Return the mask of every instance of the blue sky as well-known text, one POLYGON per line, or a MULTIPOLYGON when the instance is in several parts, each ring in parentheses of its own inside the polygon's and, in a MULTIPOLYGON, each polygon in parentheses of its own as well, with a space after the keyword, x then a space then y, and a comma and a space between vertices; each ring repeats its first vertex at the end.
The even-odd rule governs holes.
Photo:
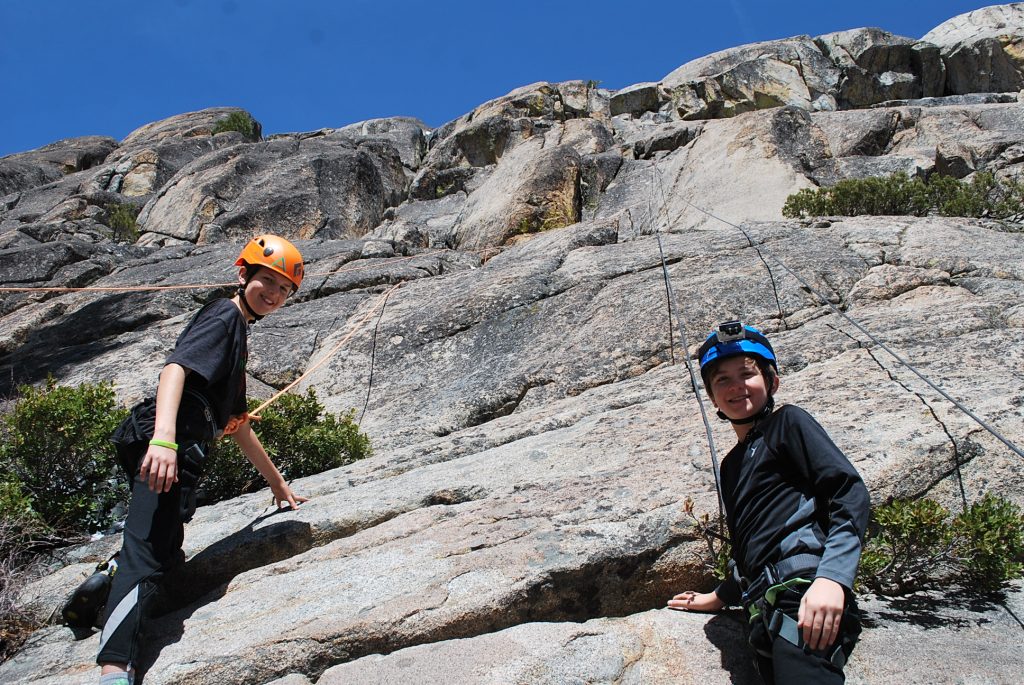
POLYGON ((539 81, 595 80, 611 90, 644 81, 656 81, 691 59, 740 44, 801 34, 815 34, 873 25, 915 39, 946 19, 992 3, 949 0, 859 0, 855 2, 735 0, 716 2, 602 0, 507 2, 481 0, 0 0, 0 156, 32 149, 63 138, 85 135, 106 135, 120 139, 139 126, 172 115, 213 106, 245 107, 262 123, 264 134, 335 127, 371 118, 401 115, 418 117, 433 128, 519 86, 539 81))

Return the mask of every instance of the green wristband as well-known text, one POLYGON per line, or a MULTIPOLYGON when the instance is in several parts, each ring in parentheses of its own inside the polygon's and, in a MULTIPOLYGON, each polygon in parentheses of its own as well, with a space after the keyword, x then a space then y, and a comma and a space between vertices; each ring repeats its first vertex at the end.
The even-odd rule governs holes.
POLYGON ((173 442, 153 438, 149 442, 150 445, 158 446, 168 448, 177 451, 178 449, 178 444, 173 442))

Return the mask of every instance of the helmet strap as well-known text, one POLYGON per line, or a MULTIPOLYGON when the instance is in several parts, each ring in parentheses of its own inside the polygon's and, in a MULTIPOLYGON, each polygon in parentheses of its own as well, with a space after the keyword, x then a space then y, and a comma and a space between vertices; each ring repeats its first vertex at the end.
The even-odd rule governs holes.
POLYGON ((237 293, 243 308, 253 323, 260 321, 263 317, 263 315, 259 315, 255 313, 247 301, 245 292, 249 279, 247 270, 246 283, 238 285, 237 293))

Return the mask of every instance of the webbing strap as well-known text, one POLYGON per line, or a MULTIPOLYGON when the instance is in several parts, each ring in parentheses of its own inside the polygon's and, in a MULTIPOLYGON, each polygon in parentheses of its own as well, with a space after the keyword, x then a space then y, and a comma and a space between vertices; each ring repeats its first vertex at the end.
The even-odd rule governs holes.
MULTIPOLYGON (((799 648, 803 649, 805 644, 801 637, 798 622, 790 616, 778 609, 773 612, 768 633, 774 637, 780 637, 799 648)), ((831 654, 826 653, 826 657, 836 668, 843 669, 847 660, 846 652, 842 649, 843 641, 841 632, 836 644, 832 647, 831 654)))
POLYGON ((775 610, 772 616, 771 624, 769 630, 771 634, 781 637, 795 646, 802 647, 798 622, 794 619, 780 610, 775 610))
POLYGON ((754 601, 748 607, 751 622, 760 617, 762 612, 762 605, 773 608, 778 594, 785 590, 790 590, 805 585, 810 585, 813 581, 803 578, 798 577, 779 583, 768 588, 764 593, 762 601, 754 601))
POLYGON ((810 585, 813 581, 803 578, 794 578, 771 587, 765 592, 765 599, 769 605, 774 606, 777 595, 784 590, 788 590, 805 585, 810 585))

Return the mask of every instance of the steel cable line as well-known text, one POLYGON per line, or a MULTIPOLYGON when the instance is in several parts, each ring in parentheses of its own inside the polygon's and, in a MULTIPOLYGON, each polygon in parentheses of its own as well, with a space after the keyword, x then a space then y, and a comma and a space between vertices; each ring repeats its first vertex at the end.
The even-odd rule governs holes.
MULTIPOLYGON (((831 302, 798 273, 792 269, 776 255, 762 245, 758 252, 763 249, 765 253, 787 272, 795 278, 807 291, 812 293, 835 313, 850 323, 854 327, 935 391, 1019 456, 1024 458, 1024 450, 1005 437, 987 422, 927 377, 912 364, 897 353, 874 335, 861 324, 831 302)), ((740 231, 753 247, 754 243, 748 232, 741 226, 720 217, 702 208, 683 198, 683 202, 695 209, 740 231)))

